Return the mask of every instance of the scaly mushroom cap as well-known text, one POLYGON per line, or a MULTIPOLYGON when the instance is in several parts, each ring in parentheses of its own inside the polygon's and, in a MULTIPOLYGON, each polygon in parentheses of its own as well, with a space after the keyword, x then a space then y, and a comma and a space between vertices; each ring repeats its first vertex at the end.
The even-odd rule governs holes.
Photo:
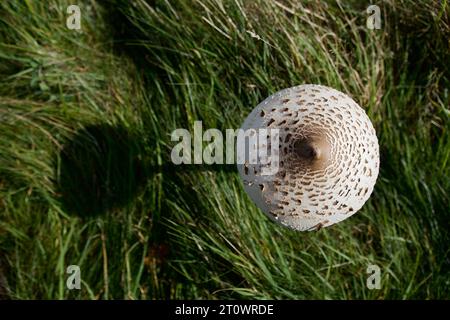
MULTIPOLYGON (((357 212, 369 198, 373 190, 379 171, 379 148, 376 133, 370 120, 363 109, 350 97, 334 89, 325 86, 308 84, 281 90, 260 103, 245 120, 242 129, 279 129, 279 168, 276 174, 270 175, 261 175, 263 167, 270 167, 259 162, 255 164, 237 164, 246 191, 252 200, 271 218, 283 225, 300 231, 315 230, 332 225, 347 218, 357 212)), ((246 144, 245 148, 254 147, 246 144)))

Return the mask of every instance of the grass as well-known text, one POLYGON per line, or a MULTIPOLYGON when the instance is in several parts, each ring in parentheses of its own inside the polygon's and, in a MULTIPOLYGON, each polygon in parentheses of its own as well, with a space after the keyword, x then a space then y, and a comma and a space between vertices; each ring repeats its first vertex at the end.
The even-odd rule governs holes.
POLYGON ((356 2, 203 0, 193 1, 79 1, 82 15, 82 31, 67 30, 65 23, 69 1, 1 1, 0 5, 0 297, 19 299, 238 299, 450 299, 450 261, 449 176, 450 134, 449 107, 450 9, 447 1, 385 1, 381 3, 382 29, 366 29, 366 3, 356 2), (266 218, 246 196, 235 167, 176 167, 170 166, 170 134, 175 127, 193 129, 194 120, 203 120, 203 128, 238 128, 247 114, 262 100, 279 89, 305 83, 317 83, 333 87, 352 96, 365 109, 374 124, 380 142, 381 170, 373 195, 360 212, 344 222, 318 232, 300 233, 277 226, 266 218), (66 268, 70 265, 81 266, 82 290, 66 290, 66 268), (369 290, 366 285, 368 265, 377 264, 382 270, 381 290, 369 290))

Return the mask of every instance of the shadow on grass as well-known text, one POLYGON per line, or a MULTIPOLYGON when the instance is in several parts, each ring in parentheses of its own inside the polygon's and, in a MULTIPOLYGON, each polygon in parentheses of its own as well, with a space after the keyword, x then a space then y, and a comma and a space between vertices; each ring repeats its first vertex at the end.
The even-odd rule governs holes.
POLYGON ((58 185, 62 206, 66 212, 84 217, 95 216, 103 214, 111 209, 124 207, 133 200, 145 182, 155 174, 162 173, 168 178, 172 179, 182 172, 203 171, 221 171, 232 172, 237 171, 236 166, 232 165, 175 165, 168 159, 161 165, 151 165, 152 160, 142 161, 143 156, 140 152, 139 145, 139 137, 132 135, 126 128, 102 124, 88 126, 78 131, 70 141, 66 142, 60 154, 60 161, 58 185))
POLYGON ((125 128, 102 124, 98 125, 88 126, 78 131, 72 139, 65 144, 60 154, 59 189, 63 208, 66 212, 85 217, 100 215, 113 208, 125 206, 133 198, 144 181, 144 177, 141 172, 142 168, 136 140, 125 128))

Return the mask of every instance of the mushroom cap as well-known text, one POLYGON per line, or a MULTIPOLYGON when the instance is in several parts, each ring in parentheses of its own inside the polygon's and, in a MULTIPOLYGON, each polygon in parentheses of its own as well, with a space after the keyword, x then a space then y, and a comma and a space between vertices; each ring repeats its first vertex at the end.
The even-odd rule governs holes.
MULTIPOLYGON (((373 125, 363 109, 351 98, 345 94, 334 89, 320 85, 306 84, 282 90, 264 100, 251 112, 240 129, 279 129, 278 171, 270 175, 262 175, 262 170, 270 165, 260 159, 254 163, 238 164, 238 171, 244 183, 245 191, 261 210, 278 223, 299 231, 315 230, 332 225, 349 217, 358 211, 371 195, 379 172, 379 149, 378 140, 373 125)), ((245 154, 250 149, 258 146, 245 143, 245 154)))

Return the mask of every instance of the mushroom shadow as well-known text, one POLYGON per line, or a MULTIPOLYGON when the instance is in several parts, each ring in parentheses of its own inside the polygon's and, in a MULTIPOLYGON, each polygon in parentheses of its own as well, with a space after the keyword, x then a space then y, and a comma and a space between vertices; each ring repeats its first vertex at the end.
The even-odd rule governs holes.
POLYGON ((57 189, 60 196, 60 202, 64 211, 70 214, 75 214, 82 217, 97 216, 116 208, 122 208, 135 198, 141 188, 152 175, 160 173, 171 179, 177 179, 179 174, 196 171, 210 171, 237 172, 236 165, 174 165, 170 159, 166 159, 162 165, 152 165, 152 159, 144 157, 139 148, 140 139, 124 127, 101 124, 84 127, 76 132, 74 136, 64 144, 60 154, 59 172, 57 189))
POLYGON ((102 214, 111 209, 124 206, 135 196, 145 179, 142 169, 142 164, 139 158, 139 151, 137 141, 124 127, 102 124, 88 126, 76 132, 72 139, 65 143, 60 154, 58 189, 62 206, 66 212, 84 217, 102 214))

